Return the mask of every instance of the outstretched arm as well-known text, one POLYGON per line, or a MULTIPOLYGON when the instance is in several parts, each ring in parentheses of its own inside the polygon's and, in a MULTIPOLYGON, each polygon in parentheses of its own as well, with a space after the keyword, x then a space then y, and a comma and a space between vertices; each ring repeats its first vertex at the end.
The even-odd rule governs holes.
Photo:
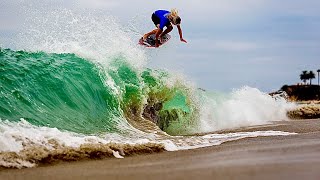
POLYGON ((182 33, 182 29, 181 29, 180 25, 177 25, 178 31, 180 36, 180 40, 183 42, 187 43, 187 41, 183 39, 182 33))

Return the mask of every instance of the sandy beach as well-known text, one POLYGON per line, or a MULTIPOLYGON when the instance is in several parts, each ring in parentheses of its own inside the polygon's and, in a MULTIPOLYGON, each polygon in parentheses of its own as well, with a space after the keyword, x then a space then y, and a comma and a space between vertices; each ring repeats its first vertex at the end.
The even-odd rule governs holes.
POLYGON ((225 143, 221 145, 191 150, 180 151, 128 157, 121 159, 110 158, 102 160, 95 160, 66 163, 62 163, 25 169, 4 169, 0 170, 0 179, 32 179, 36 180, 45 179, 320 179, 320 119, 313 119, 309 120, 299 120, 283 121, 270 125, 249 128, 237 130, 238 131, 277 130, 299 133, 296 135, 267 137, 249 138, 225 143))

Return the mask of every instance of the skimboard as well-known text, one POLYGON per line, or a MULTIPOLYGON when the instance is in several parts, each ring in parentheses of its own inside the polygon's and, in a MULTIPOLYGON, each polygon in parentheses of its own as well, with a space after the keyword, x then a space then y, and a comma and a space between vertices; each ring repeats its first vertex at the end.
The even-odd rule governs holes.
MULTIPOLYGON (((139 44, 146 47, 155 47, 155 34, 151 34, 151 36, 150 34, 146 40, 142 40, 144 39, 142 38, 139 39, 139 44)), ((159 43, 159 47, 166 43, 167 42, 168 42, 171 37, 169 34, 167 34, 162 37, 162 41, 160 42, 158 39, 159 43)))

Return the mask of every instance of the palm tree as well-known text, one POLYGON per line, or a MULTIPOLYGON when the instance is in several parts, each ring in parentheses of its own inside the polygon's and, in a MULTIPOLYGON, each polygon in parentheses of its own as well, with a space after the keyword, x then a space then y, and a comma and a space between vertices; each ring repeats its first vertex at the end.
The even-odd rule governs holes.
POLYGON ((304 83, 305 85, 306 83, 306 82, 309 78, 308 79, 308 75, 307 71, 302 71, 302 74, 300 74, 300 81, 301 79, 304 83))
POLYGON ((312 79, 315 79, 315 75, 313 71, 309 71, 308 76, 309 81, 310 79, 310 86, 312 83, 312 79))
POLYGON ((318 76, 318 87, 319 85, 319 77, 320 69, 317 70, 318 76))

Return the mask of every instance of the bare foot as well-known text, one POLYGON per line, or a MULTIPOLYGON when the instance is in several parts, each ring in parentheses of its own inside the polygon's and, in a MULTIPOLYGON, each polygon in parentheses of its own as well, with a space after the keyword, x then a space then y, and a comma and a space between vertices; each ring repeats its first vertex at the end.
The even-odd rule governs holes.
POLYGON ((148 38, 147 34, 146 36, 145 34, 142 38, 144 41, 148 38))
POLYGON ((159 39, 160 43, 162 44, 164 40, 163 36, 162 35, 159 39))

